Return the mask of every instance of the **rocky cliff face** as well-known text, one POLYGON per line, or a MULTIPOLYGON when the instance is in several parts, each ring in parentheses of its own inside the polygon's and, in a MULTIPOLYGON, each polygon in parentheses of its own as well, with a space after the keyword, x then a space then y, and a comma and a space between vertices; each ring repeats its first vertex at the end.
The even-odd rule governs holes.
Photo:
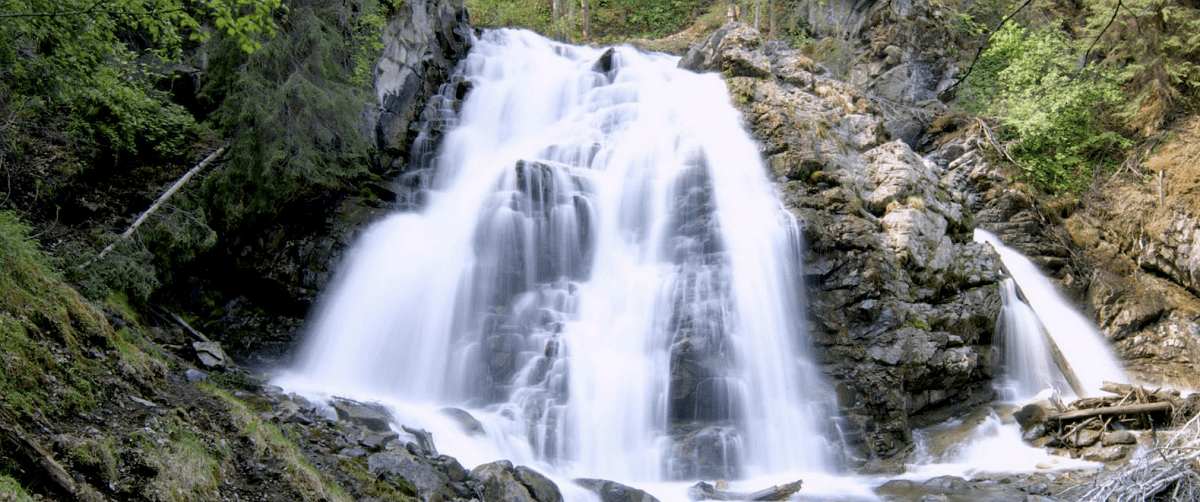
MULTIPOLYGON (((999 266, 990 249, 972 242, 973 227, 987 227, 1043 264, 1063 268, 1066 255, 1031 196, 1010 187, 1007 178, 984 159, 985 139, 968 121, 951 125, 962 129, 936 145, 919 130, 892 127, 897 119, 874 94, 883 81, 935 99, 938 82, 910 72, 902 79, 881 72, 861 87, 833 78, 829 71, 782 43, 764 41, 752 28, 731 23, 689 52, 680 63, 693 70, 721 72, 786 201, 802 223, 808 247, 805 260, 813 340, 827 376, 834 381, 856 460, 864 470, 891 469, 881 460, 901 458, 911 445, 911 429, 942 420, 993 398, 992 381, 996 368, 992 337, 1000 302, 997 287, 999 266), (924 157, 913 150, 912 144, 932 145, 924 157)), ((939 101, 924 107, 932 111, 944 106, 939 101)))
POLYGON ((1079 278, 1081 299, 1126 364, 1129 375, 1153 386, 1196 388, 1200 384, 1196 364, 1200 357, 1200 243, 1200 215, 1197 215, 1195 145, 1200 138, 1200 121, 1193 119, 1178 126, 1172 136, 1142 167, 1141 179, 1113 179, 1101 189, 1087 195, 1079 207, 1072 207, 1063 224, 1086 272, 1079 278))

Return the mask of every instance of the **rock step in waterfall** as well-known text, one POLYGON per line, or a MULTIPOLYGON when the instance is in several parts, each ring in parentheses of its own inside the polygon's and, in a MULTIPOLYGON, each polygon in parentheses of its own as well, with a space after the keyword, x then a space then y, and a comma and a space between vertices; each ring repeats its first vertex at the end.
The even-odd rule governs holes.
MULTIPOLYGON (((467 463, 509 458, 539 463, 560 474, 651 482, 674 479, 733 478, 777 472, 824 471, 836 448, 828 418, 834 414, 829 390, 812 368, 802 317, 798 231, 794 220, 779 204, 753 141, 748 136, 719 76, 677 69, 677 58, 622 48, 603 50, 559 44, 521 30, 485 30, 427 115, 436 118, 418 134, 420 174, 410 175, 412 211, 394 214, 372 226, 350 252, 333 287, 324 294, 294 372, 278 380, 284 387, 388 403, 401 413, 434 416, 422 410, 458 406, 477 418, 492 445, 467 447, 467 463)), ((452 426, 434 435, 455 435, 452 426)))

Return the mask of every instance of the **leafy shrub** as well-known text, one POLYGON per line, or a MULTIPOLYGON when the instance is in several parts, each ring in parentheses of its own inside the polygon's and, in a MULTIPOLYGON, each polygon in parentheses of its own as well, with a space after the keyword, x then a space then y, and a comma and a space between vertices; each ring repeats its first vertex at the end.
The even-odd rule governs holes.
POLYGON ((1110 131, 1103 131, 1096 119, 1120 98, 1119 90, 1112 78, 1092 65, 1080 66, 1080 52, 1064 36, 1054 29, 1028 30, 1009 23, 993 36, 991 46, 986 50, 969 78, 961 100, 972 111, 998 117, 1003 125, 1002 138, 1010 144, 1009 150, 1025 169, 1024 177, 1051 192, 1079 189, 1091 179, 1092 166, 1098 163, 1119 161, 1119 152, 1128 146, 1128 140, 1110 131))
POLYGON ((170 102, 162 92, 154 90, 148 76, 130 62, 102 65, 88 77, 89 81, 78 89, 73 96, 77 133, 91 140, 96 147, 114 161, 133 156, 156 160, 178 160, 188 154, 188 148, 198 137, 200 128, 191 114, 181 106, 170 102))

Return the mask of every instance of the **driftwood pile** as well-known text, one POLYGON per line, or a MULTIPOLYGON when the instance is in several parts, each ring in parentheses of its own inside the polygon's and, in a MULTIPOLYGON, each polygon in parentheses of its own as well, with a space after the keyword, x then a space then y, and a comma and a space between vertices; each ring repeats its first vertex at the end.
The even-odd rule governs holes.
MULTIPOLYGON (((1096 478, 1093 482, 1073 487, 1062 494, 1072 500, 1114 502, 1192 502, 1200 500, 1200 414, 1193 413, 1191 418, 1179 428, 1163 434, 1155 434, 1155 442, 1148 451, 1120 467, 1096 478), (1167 436, 1160 440, 1158 436, 1167 436)), ((1193 409, 1197 401, 1189 399, 1184 403, 1193 409)))
POLYGON ((1112 462, 1128 458, 1138 443, 1138 431, 1150 431, 1151 442, 1158 431, 1182 427, 1200 411, 1200 396, 1194 395, 1184 399, 1177 390, 1151 390, 1126 384, 1107 382, 1100 389, 1113 395, 1078 399, 1066 407, 1056 402, 1029 403, 1013 413, 1021 427, 1024 439, 1036 447, 1046 447, 1073 458, 1104 462, 1112 462))

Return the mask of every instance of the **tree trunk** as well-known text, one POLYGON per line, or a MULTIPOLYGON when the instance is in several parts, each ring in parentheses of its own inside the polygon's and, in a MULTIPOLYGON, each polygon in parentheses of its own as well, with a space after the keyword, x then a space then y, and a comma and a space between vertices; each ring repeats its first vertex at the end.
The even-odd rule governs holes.
POLYGON ((165 192, 143 213, 137 218, 131 226, 112 243, 107 246, 94 258, 78 266, 79 270, 85 268, 89 265, 101 259, 114 248, 116 244, 130 237, 136 230, 147 218, 151 214, 166 200, 178 191, 190 178, 201 170, 211 162, 224 153, 226 147, 222 146, 215 151, 194 167, 178 180, 165 192))
POLYGON ((1158 402, 1157 403, 1130 405, 1105 407, 1075 411, 1049 415, 1046 421, 1066 421, 1105 415, 1124 415, 1170 411, 1172 407, 1171 403, 1165 402, 1158 402))
POLYGON ((590 41, 590 15, 588 3, 588 0, 580 0, 581 6, 582 28, 582 40, 586 42, 590 41))

